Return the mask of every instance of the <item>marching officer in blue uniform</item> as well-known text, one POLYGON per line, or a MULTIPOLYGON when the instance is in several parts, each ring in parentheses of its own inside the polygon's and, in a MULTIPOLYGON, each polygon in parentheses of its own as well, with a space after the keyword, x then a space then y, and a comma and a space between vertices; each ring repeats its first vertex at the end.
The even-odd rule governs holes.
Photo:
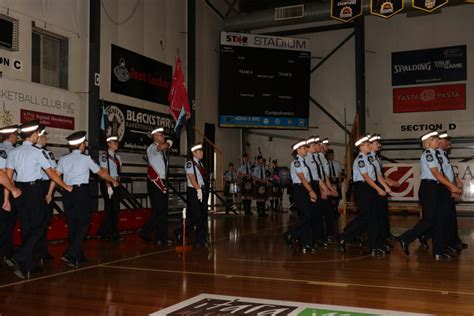
MULTIPOLYGON (((14 251, 13 238, 14 228, 17 221, 17 211, 13 203, 10 203, 11 207, 11 211, 9 212, 2 209, 0 211, 0 247, 3 252, 3 259, 6 264, 11 267, 13 265, 10 259, 13 255, 14 251)), ((2 137, 2 143, 0 143, 0 169, 5 171, 8 153, 15 148, 15 144, 17 143, 18 135, 18 125, 10 125, 0 129, 0 133, 2 137)), ((3 204, 3 188, 0 199, 1 204, 3 204)))
POLYGON ((168 158, 168 153, 173 144, 171 140, 165 138, 164 128, 159 127, 150 132, 154 141, 147 149, 147 155, 148 167, 147 172, 148 176, 147 187, 151 205, 151 214, 149 218, 142 228, 138 232, 139 237, 146 242, 152 242, 151 234, 155 232, 156 242, 159 245, 168 245, 172 243, 167 237, 168 231, 168 190, 167 186, 168 158))
MULTIPOLYGON (((467 248, 467 244, 462 242, 459 236, 458 229, 457 216, 455 198, 460 197, 460 194, 453 194, 448 190, 444 188, 445 204, 443 212, 445 212, 447 217, 446 222, 446 246, 451 252, 455 253, 467 248)), ((461 180, 457 177, 455 173, 449 157, 449 151, 451 148, 451 142, 447 130, 439 133, 440 143, 439 147, 437 150, 437 155, 443 160, 442 166, 444 173, 450 182, 462 189, 463 185, 461 180)))
POLYGON ((384 196, 388 193, 377 184, 377 172, 375 166, 369 161, 368 156, 370 149, 370 135, 366 135, 355 142, 355 147, 358 148, 359 152, 353 164, 353 178, 356 201, 358 203, 359 211, 358 215, 345 227, 344 233, 339 236, 339 245, 342 252, 346 252, 346 242, 354 241, 360 233, 366 230, 368 231, 368 243, 372 256, 382 255, 385 253, 384 248, 384 244, 382 234, 380 230, 380 220, 378 206, 378 196, 384 196))
POLYGON ((443 193, 446 189, 455 194, 459 194, 463 191, 452 183, 444 174, 442 167, 442 160, 439 160, 436 149, 439 147, 439 135, 437 131, 433 131, 423 135, 421 138, 424 150, 420 159, 420 177, 421 181, 418 193, 422 210, 422 217, 414 227, 400 235, 399 239, 403 252, 409 256, 409 246, 411 242, 423 235, 430 232, 432 236, 433 246, 432 252, 435 260, 450 259, 452 256, 444 249, 446 245, 443 239, 444 226, 446 223, 441 220, 443 217, 443 193))
MULTIPOLYGON (((99 228, 97 234, 101 239, 116 240, 121 240, 120 236, 118 232, 118 225, 120 209, 120 200, 121 186, 113 187, 112 183, 105 181, 100 181, 100 189, 104 202, 105 215, 100 227, 99 228)), ((109 175, 117 181, 120 182, 120 174, 122 166, 122 162, 120 156, 117 152, 119 147, 118 136, 112 135, 106 138, 107 148, 107 152, 101 152, 99 159, 99 166, 108 171, 109 175)))
POLYGON ((252 198, 252 167, 250 163, 249 164, 249 159, 248 154, 244 153, 242 156, 242 163, 238 170, 238 176, 241 183, 241 187, 242 201, 244 209, 246 215, 252 214, 251 210, 252 198))
MULTIPOLYGON (((13 270, 16 276, 22 279, 29 278, 30 274, 40 270, 39 264, 40 258, 39 247, 39 242, 44 234, 44 230, 46 218, 45 196, 40 181, 42 177, 41 170, 42 168, 50 178, 60 186, 66 190, 72 190, 72 187, 63 182, 54 171, 51 167, 48 154, 43 150, 33 145, 37 142, 38 136, 39 121, 36 120, 23 123, 19 128, 21 138, 24 140, 22 145, 10 151, 7 162, 6 170, 8 177, 12 178, 15 171, 16 177, 15 184, 23 193, 19 198, 13 201, 19 216, 22 239, 22 243, 15 253, 11 260, 13 264, 13 270)), ((9 198, 9 192, 7 190, 5 194, 3 208, 7 210, 11 209, 9 198)))
POLYGON ((298 211, 298 223, 288 229, 288 231, 284 233, 283 237, 288 246, 292 247, 293 239, 298 239, 302 247, 303 253, 311 252, 315 250, 312 245, 313 241, 311 219, 312 221, 311 214, 314 210, 317 199, 317 195, 311 185, 312 177, 310 168, 305 161, 305 157, 308 151, 307 147, 306 140, 301 140, 293 145, 292 148, 295 159, 291 164, 290 170, 292 182, 294 187, 295 201, 298 211))
MULTIPOLYGON (((79 264, 87 261, 82 250, 82 244, 87 235, 91 219, 92 213, 90 202, 89 184, 90 172, 91 171, 103 179, 112 183, 113 187, 118 186, 118 182, 109 175, 105 169, 101 169, 92 159, 89 155, 85 154, 87 148, 86 131, 77 131, 66 137, 68 141, 71 152, 61 157, 58 162, 56 170, 57 175, 62 176, 64 181, 67 185, 72 187, 72 191, 63 191, 62 199, 68 225, 68 230, 69 246, 61 259, 72 267, 78 267, 79 264)), ((46 199, 49 204, 51 201, 55 185, 52 181, 46 199)))
MULTIPOLYGON (((53 203, 46 203, 46 218, 44 224, 44 233, 40 241, 39 248, 40 246, 40 255, 43 262, 48 260, 52 260, 53 256, 49 253, 48 248, 47 234, 54 210, 53 207, 53 203)), ((46 153, 52 169, 55 170, 56 168, 56 161, 53 153, 46 148, 47 140, 47 133, 45 125, 40 124, 38 129, 39 133, 37 142, 35 146, 41 149, 46 153)), ((43 191, 44 196, 47 196, 49 188, 51 181, 49 176, 41 169, 41 174, 42 176, 40 181, 43 191)))
POLYGON ((322 202, 321 192, 327 192, 327 188, 322 175, 322 167, 317 159, 319 138, 312 136, 305 141, 308 147, 308 151, 305 157, 305 163, 309 166, 311 182, 310 183, 313 190, 317 196, 317 203, 310 203, 313 208, 311 212, 311 221, 313 244, 316 249, 319 246, 327 247, 327 244, 324 239, 325 235, 324 230, 323 209, 324 205, 322 202))
MULTIPOLYGON (((187 200, 186 218, 187 216, 186 227, 186 237, 191 233, 190 229, 195 231, 194 238, 194 245, 201 247, 208 247, 208 231, 207 227, 208 211, 208 206, 209 188, 208 179, 205 167, 202 163, 203 155, 203 147, 201 143, 198 143, 191 148, 193 158, 185 163, 185 168, 187 179, 187 192, 186 196, 187 200)), ((178 243, 182 243, 182 226, 175 231, 178 243)))

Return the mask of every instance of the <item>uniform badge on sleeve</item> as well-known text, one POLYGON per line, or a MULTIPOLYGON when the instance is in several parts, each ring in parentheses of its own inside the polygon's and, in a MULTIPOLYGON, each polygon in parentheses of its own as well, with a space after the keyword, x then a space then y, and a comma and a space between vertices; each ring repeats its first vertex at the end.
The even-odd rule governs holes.
POLYGON ((186 164, 186 168, 191 168, 192 166, 192 164, 189 160, 186 164))
POLYGON ((295 167, 299 168, 301 165, 300 161, 295 161, 294 163, 295 167))
POLYGON ((102 157, 101 155, 101 160, 102 162, 106 162, 107 160, 107 158, 104 154, 102 157))
POLYGON ((2 150, 0 150, 0 157, 4 159, 7 159, 7 155, 6 151, 2 150))
POLYGON ((432 154, 427 154, 426 157, 427 161, 432 162, 434 159, 432 154))
POLYGON ((358 163, 358 167, 361 168, 365 167, 365 162, 362 160, 361 159, 358 163))
POLYGON ((374 160, 375 159, 371 156, 368 157, 369 162, 371 162, 371 164, 374 160))
POLYGON ((45 159, 49 160, 49 157, 47 153, 43 150, 42 151, 43 155, 45 158, 45 159))

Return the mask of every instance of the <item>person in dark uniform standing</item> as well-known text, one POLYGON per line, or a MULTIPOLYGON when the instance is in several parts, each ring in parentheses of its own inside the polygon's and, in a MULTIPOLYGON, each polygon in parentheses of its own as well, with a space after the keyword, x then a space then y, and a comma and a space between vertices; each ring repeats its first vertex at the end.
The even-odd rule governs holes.
POLYGON ((421 181, 418 195, 422 209, 422 217, 414 227, 399 236, 400 245, 405 254, 409 256, 409 246, 411 242, 423 235, 430 232, 432 236, 433 246, 432 252, 435 260, 450 259, 452 256, 448 254, 444 248, 446 246, 443 235, 445 222, 440 221, 443 217, 443 192, 446 188, 451 192, 455 194, 461 194, 462 190, 460 189, 447 179, 442 168, 442 162, 437 157, 436 150, 439 146, 439 137, 438 132, 433 131, 421 136, 424 150, 420 159, 420 177, 421 181))
POLYGON ((379 224, 379 211, 377 207, 378 196, 384 196, 388 193, 377 184, 377 174, 375 166, 369 161, 368 156, 370 149, 370 135, 366 135, 355 142, 355 146, 360 151, 353 163, 353 178, 355 195, 359 210, 358 214, 346 227, 343 234, 339 235, 339 245, 342 252, 346 251, 346 242, 354 241, 364 230, 368 230, 368 243, 372 256, 382 255, 385 253, 383 239, 379 224))
POLYGON ((254 183, 254 199, 256 200, 257 212, 258 216, 261 217, 266 216, 265 207, 268 195, 268 182, 267 171, 265 167, 263 157, 258 155, 257 160, 257 164, 254 169, 252 175, 254 183))
POLYGON ((271 165, 271 169, 269 170, 271 175, 270 182, 270 206, 272 211, 280 211, 282 202, 283 191, 283 187, 281 179, 280 170, 277 160, 272 160, 271 165))
POLYGON ((240 180, 241 185, 241 189, 242 199, 244 210, 246 215, 252 214, 251 210, 252 198, 252 168, 249 162, 248 154, 244 153, 242 156, 242 163, 238 170, 238 176, 240 180))
POLYGON ((311 185, 312 177, 310 168, 304 160, 308 150, 305 139, 294 144, 292 148, 295 159, 291 164, 290 171, 294 189, 295 199, 296 206, 298 210, 298 223, 290 227, 283 235, 283 237, 288 246, 291 247, 294 239, 298 239, 302 247, 303 253, 312 252, 315 250, 312 245, 313 241, 311 225, 311 213, 315 208, 315 204, 317 200, 317 195, 311 185))
MULTIPOLYGON (((186 238, 191 234, 191 230, 194 230, 194 245, 201 247, 208 247, 208 228, 207 230, 209 186, 206 170, 202 163, 203 155, 203 147, 201 143, 198 143, 191 148, 193 158, 185 163, 185 168, 187 179, 187 192, 186 196, 187 200, 186 217, 186 238)), ((178 243, 182 243, 182 235, 183 227, 179 226, 175 231, 176 236, 178 243)))
MULTIPOLYGON (((92 213, 90 202, 89 184, 90 172, 91 171, 103 179, 112 183, 113 187, 118 186, 118 182, 109 175, 105 169, 101 169, 92 159, 89 155, 85 154, 87 148, 86 131, 79 131, 73 133, 67 137, 71 153, 65 155, 60 158, 57 165, 56 172, 58 176, 62 176, 66 184, 73 187, 71 191, 63 191, 63 203, 68 225, 69 246, 61 258, 65 262, 72 267, 78 267, 80 263, 86 262, 87 260, 82 251, 82 244, 87 235, 90 224, 92 213)), ((55 186, 53 181, 50 186, 46 200, 50 204, 55 186)))
POLYGON ((168 152, 174 143, 169 139, 165 139, 164 128, 159 127, 150 132, 154 141, 147 149, 147 155, 148 167, 147 172, 148 176, 147 187, 151 205, 151 214, 149 218, 142 228, 138 232, 139 237, 146 242, 152 242, 152 235, 155 231, 155 240, 158 245, 168 245, 172 243, 167 237, 168 231, 168 190, 167 186, 168 158, 168 152))
MULTIPOLYGON (((20 188, 23 193, 19 198, 13 201, 18 213, 20 224, 22 240, 22 244, 16 251, 12 259, 13 266, 13 270, 16 276, 22 279, 29 278, 30 274, 40 270, 39 263, 40 259, 39 246, 39 242, 44 234, 44 230, 46 217, 45 197, 40 181, 42 177, 41 172, 42 168, 48 176, 60 186, 66 190, 72 190, 72 187, 64 183, 57 175, 51 167, 48 154, 43 150, 32 145, 37 142, 38 136, 39 121, 35 120, 23 123, 20 127, 20 135, 23 140, 22 145, 10 151, 7 162, 6 172, 9 178, 13 179, 13 173, 16 172, 16 177, 15 184, 20 188)), ((5 190, 3 209, 10 210, 11 208, 9 197, 9 192, 5 190)))
MULTIPOLYGON (((454 253, 462 250, 468 247, 467 243, 463 243, 459 236, 457 219, 456 204, 455 199, 460 198, 461 194, 454 194, 445 188, 444 192, 445 198, 445 205, 447 217, 447 221, 446 238, 446 245, 449 250, 454 253)), ((449 157, 449 152, 451 148, 451 142, 447 131, 444 131, 439 134, 440 140, 439 148, 437 150, 438 157, 441 157, 443 162, 442 166, 444 173, 450 182, 454 184, 462 190, 463 186, 463 183, 455 173, 449 157)))
MULTIPOLYGON (((44 224, 44 233, 40 241, 39 248, 40 246, 40 254, 42 262, 52 260, 53 256, 49 253, 48 248, 48 242, 47 235, 50 223, 52 218, 53 212, 53 203, 45 204, 46 212, 46 218, 44 224)), ((43 150, 47 155, 52 169, 55 170, 56 168, 56 161, 53 153, 46 148, 47 140, 47 136, 46 127, 40 123, 38 138, 37 142, 35 146, 43 150)), ((49 188, 51 181, 48 175, 42 169, 41 171, 42 178, 40 180, 43 191, 43 195, 47 196, 49 188)))
MULTIPOLYGON (((114 187, 110 182, 104 181, 100 181, 100 189, 104 202, 105 215, 100 227, 99 228, 97 234, 101 239, 113 240, 117 241, 121 239, 118 230, 118 224, 120 209, 120 200, 121 186, 114 187)), ((107 146, 107 152, 101 152, 99 159, 99 166, 108 171, 109 175, 118 182, 120 182, 120 174, 122 166, 122 162, 119 154, 117 153, 119 145, 117 136, 112 135, 106 138, 107 146)))
MULTIPOLYGON (((0 210, 0 247, 3 252, 3 261, 10 267, 14 266, 10 259, 14 255, 13 235, 18 216, 16 208, 14 207, 14 203, 10 203, 11 207, 11 211, 0 210)), ((0 160, 2 161, 0 168, 5 171, 7 158, 9 152, 14 149, 18 138, 18 125, 10 125, 0 129, 0 133, 2 137, 2 143, 0 143, 0 153, 1 155, 0 160)), ((0 200, 3 205, 3 187, 0 200)))
POLYGON ((235 193, 233 187, 237 186, 236 185, 237 178, 237 174, 234 169, 234 164, 229 162, 228 166, 228 170, 224 173, 224 194, 226 198, 225 214, 229 214, 231 210, 235 212, 235 207, 234 202, 236 191, 235 193))

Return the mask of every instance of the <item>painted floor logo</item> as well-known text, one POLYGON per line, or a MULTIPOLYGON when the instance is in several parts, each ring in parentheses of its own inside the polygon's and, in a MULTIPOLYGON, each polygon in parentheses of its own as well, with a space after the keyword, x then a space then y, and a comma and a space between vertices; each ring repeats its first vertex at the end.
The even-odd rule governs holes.
POLYGON ((382 315, 423 315, 418 314, 396 311, 370 309, 342 306, 324 305, 284 301, 269 300, 230 296, 207 294, 201 294, 199 295, 151 314, 153 316, 169 315, 184 316, 196 316, 200 315, 213 316, 235 315, 258 316, 268 315, 279 316, 359 316, 382 315))

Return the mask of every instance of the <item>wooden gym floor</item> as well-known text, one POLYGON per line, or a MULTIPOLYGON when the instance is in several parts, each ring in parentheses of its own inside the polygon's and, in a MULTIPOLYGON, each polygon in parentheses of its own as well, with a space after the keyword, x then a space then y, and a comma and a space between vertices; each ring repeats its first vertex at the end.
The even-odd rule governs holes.
MULTIPOLYGON (((294 219, 287 214, 275 213, 265 218, 217 215, 212 217, 210 232, 213 241, 209 249, 197 248, 184 256, 175 252, 174 247, 144 244, 135 234, 126 235, 122 242, 114 242, 91 239, 85 242, 85 252, 89 259, 88 263, 77 269, 67 267, 59 258, 65 248, 64 244, 50 245, 50 251, 56 258, 46 264, 44 272, 27 281, 19 281, 7 267, 0 266, 0 315, 146 315, 202 293, 206 293, 268 299, 439 314, 474 314, 474 218, 459 218, 461 238, 471 246, 454 260, 437 262, 431 257, 431 253, 420 248, 418 242, 411 244, 411 257, 405 257, 397 243, 391 254, 378 258, 372 258, 363 250, 355 245, 349 245, 347 253, 343 256, 334 244, 313 254, 304 254, 287 248, 280 236, 294 219)), ((398 234, 416 221, 414 216, 406 217, 394 216, 392 220, 393 231, 398 234)), ((171 222, 170 229, 174 228, 177 222, 171 222)))

